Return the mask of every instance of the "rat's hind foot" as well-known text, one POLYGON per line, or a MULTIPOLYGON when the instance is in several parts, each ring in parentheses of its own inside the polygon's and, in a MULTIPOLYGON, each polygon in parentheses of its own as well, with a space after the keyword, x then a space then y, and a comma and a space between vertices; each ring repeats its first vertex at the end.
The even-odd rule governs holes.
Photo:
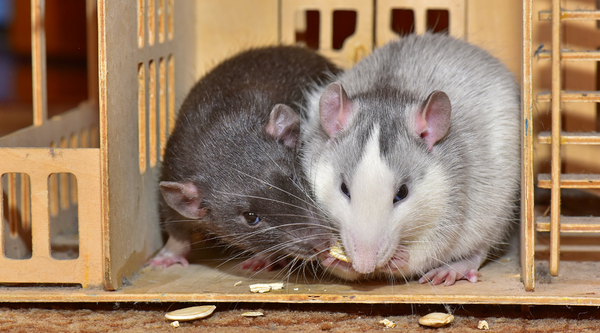
POLYGON ((434 285, 438 285, 445 281, 444 286, 452 286, 456 281, 464 279, 473 283, 477 282, 480 275, 478 269, 482 262, 483 255, 481 251, 479 251, 474 255, 467 259, 443 265, 443 266, 433 269, 428 272, 418 280, 422 284, 428 282, 434 285))
POLYGON ((167 242, 163 248, 158 252, 156 256, 149 261, 150 265, 158 267, 166 268, 176 263, 180 263, 181 265, 185 267, 189 266, 189 262, 187 261, 186 257, 189 253, 191 249, 190 242, 188 241, 181 241, 177 240, 170 236, 167 242))

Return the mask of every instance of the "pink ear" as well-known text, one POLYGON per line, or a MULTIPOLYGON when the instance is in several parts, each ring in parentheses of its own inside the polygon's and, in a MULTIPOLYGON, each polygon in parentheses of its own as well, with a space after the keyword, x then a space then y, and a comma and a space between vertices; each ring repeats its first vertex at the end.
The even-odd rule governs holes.
POLYGON ((429 95, 416 115, 414 123, 414 131, 416 135, 424 139, 428 146, 428 150, 431 151, 434 144, 443 138, 447 134, 450 125, 451 107, 451 103, 449 97, 443 91, 434 91, 429 95))
POLYGON ((300 146, 300 117, 293 109, 286 105, 282 104, 276 104, 273 108, 270 114, 269 122, 265 128, 265 131, 272 137, 279 141, 283 142, 284 145, 294 149, 300 146))
POLYGON ((338 132, 344 128, 352 112, 353 112, 351 102, 350 102, 346 93, 341 84, 337 83, 331 83, 324 91, 320 99, 319 103, 321 124, 324 130, 328 133, 330 137, 334 137, 338 132))
POLYGON ((160 190, 167 204, 183 216, 192 219, 201 219, 206 213, 206 208, 200 208, 202 198, 196 186, 191 182, 180 183, 174 182, 162 181, 160 184, 160 190))

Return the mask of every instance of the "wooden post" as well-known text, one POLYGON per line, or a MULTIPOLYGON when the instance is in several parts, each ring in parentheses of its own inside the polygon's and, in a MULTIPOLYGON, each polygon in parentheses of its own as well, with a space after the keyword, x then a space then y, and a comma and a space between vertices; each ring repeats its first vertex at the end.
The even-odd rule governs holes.
POLYGON ((551 51, 552 73, 552 101, 551 105, 552 109, 552 133, 551 156, 551 176, 552 180, 551 191, 551 202, 550 251, 550 274, 553 276, 558 276, 559 267, 560 245, 560 193, 561 155, 561 115, 560 111, 561 105, 561 63, 560 31, 561 15, 560 0, 553 0, 552 5, 552 47, 551 51))
POLYGON ((535 236, 534 203, 533 154, 533 133, 532 126, 533 122, 532 97, 532 0, 523 0, 522 62, 522 75, 521 79, 522 85, 522 151, 521 196, 521 273, 524 286, 526 291, 533 291, 535 286, 534 258, 535 236))

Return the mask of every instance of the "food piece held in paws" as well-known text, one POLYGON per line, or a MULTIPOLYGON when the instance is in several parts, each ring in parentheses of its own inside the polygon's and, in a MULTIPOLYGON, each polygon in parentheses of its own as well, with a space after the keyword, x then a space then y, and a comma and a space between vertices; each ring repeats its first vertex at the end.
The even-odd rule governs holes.
POLYGON ((343 249, 338 240, 335 245, 331 247, 330 252, 329 252, 331 256, 337 259, 346 262, 350 262, 345 254, 343 249))

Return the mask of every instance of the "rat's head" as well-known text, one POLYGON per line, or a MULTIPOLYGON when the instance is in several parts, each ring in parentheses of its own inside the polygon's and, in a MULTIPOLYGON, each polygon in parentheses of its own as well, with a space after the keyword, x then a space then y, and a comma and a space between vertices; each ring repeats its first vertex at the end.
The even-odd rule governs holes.
POLYGON ((401 275, 403 267, 411 260, 413 250, 426 247, 423 240, 431 235, 434 223, 447 205, 446 200, 448 190, 445 170, 440 169, 436 161, 436 144, 442 140, 448 132, 450 121, 450 101, 445 93, 437 91, 424 98, 382 87, 375 92, 354 95, 351 99, 340 84, 334 83, 325 89, 319 102, 322 134, 328 138, 318 156, 314 157, 309 179, 312 183, 317 201, 333 221, 338 229, 341 241, 351 264, 325 258, 323 263, 340 276, 352 279, 375 273, 389 273, 401 275))
MULTIPOLYGON (((218 149, 211 149, 211 157, 205 157, 201 171, 190 179, 160 182, 160 189, 167 204, 184 217, 200 221, 206 229, 228 243, 249 251, 269 257, 287 255, 302 259, 313 259, 317 252, 326 249, 331 235, 319 222, 319 214, 306 190, 297 155, 300 119, 296 112, 284 105, 278 104, 272 110, 266 125, 252 125, 243 121, 236 121, 237 128, 229 127, 210 138, 218 138, 218 149)), ((252 117, 248 117, 248 122, 255 121, 252 117)))

